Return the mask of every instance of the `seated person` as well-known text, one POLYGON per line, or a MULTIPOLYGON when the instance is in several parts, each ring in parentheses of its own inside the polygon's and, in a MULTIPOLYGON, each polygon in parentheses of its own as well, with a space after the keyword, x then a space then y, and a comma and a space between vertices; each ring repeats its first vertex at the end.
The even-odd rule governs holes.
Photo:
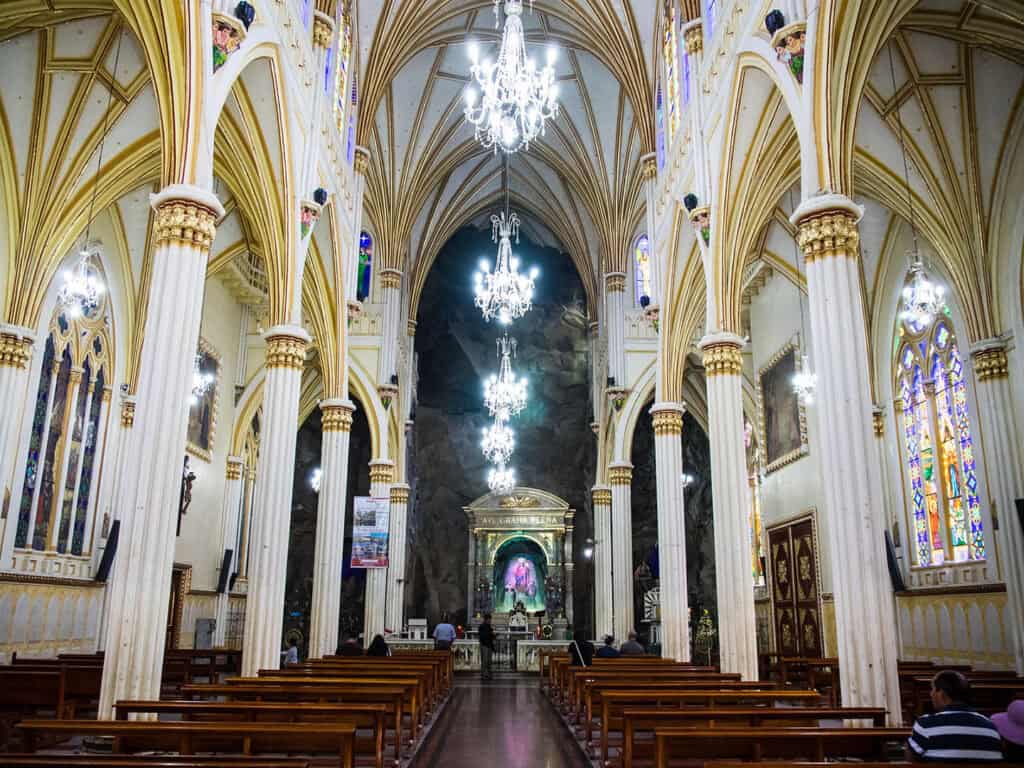
POLYGON ((914 724, 912 733, 907 744, 913 759, 930 761, 999 761, 1003 759, 1000 733, 989 718, 969 708, 970 688, 968 680, 959 672, 944 670, 935 675, 932 681, 931 699, 935 712, 918 718, 914 724))
POLYGON ((449 650, 456 638, 456 632, 455 628, 450 622, 448 615, 446 613, 442 615, 441 622, 436 626, 433 634, 433 638, 435 642, 435 650, 449 650))
POLYGON ((588 667, 592 665, 594 653, 594 645, 586 639, 585 633, 581 630, 577 630, 573 635, 573 639, 569 646, 569 650, 572 666, 579 666, 588 667))
POLYGON ((620 656, 620 652, 613 646, 614 638, 609 635, 604 638, 603 645, 596 653, 596 656, 600 658, 617 658, 620 656))
POLYGON ((619 653, 623 656, 641 656, 645 655, 645 647, 639 643, 637 639, 637 633, 631 630, 628 635, 628 640, 620 646, 619 653))
POLYGON ((995 714, 992 718, 993 722, 1003 739, 1003 752, 1005 760, 1012 763, 1024 763, 1024 700, 1019 699, 1011 702, 1005 713, 995 714))
POLYGON ((341 656, 363 656, 363 650, 355 638, 349 637, 337 650, 336 655, 341 656))
POLYGON ((366 655, 373 657, 387 657, 391 656, 391 652, 383 636, 377 633, 374 637, 370 645, 367 650, 366 655))

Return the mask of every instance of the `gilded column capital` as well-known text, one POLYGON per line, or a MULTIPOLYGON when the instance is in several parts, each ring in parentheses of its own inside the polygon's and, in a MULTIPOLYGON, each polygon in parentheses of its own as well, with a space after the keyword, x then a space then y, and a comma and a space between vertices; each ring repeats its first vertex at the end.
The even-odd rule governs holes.
POLYGON ((69 378, 69 382, 72 384, 80 384, 82 380, 84 373, 84 369, 79 367, 72 367, 70 371, 69 378))
POLYGON ((999 379, 1007 379, 1009 375, 1009 366, 1006 346, 1006 342, 1002 339, 997 338, 982 341, 972 346, 971 353, 976 377, 979 383, 999 379))
POLYGON ((609 465, 608 470, 609 483, 613 486, 631 485, 633 466, 630 462, 617 462, 609 465))
POLYGON ((315 11, 313 25, 313 41, 314 47, 327 48, 331 45, 334 33, 334 23, 332 18, 319 11, 315 11))
POLYGON ((684 409, 682 405, 672 402, 660 402, 653 405, 650 410, 652 416, 653 430, 656 436, 669 435, 682 435, 684 409))
POLYGON ((600 331, 600 323, 596 321, 593 321, 588 324, 588 330, 591 337, 596 339, 599 335, 600 331))
POLYGON ((873 431, 876 437, 880 438, 884 437, 885 427, 885 414, 883 408, 876 406, 872 410, 872 417, 873 431))
POLYGON ((699 17, 681 26, 682 30, 685 50, 688 55, 694 55, 702 52, 703 48, 703 32, 702 21, 699 17))
POLYGON ((790 217, 791 223, 798 227, 797 240, 808 264, 819 259, 833 257, 858 258, 859 236, 857 225, 863 214, 863 209, 844 195, 824 194, 809 198, 801 203, 790 217))
POLYGON ((244 459, 238 456, 228 455, 226 462, 226 469, 225 476, 227 480, 241 480, 244 466, 244 459))
POLYGON ((122 427, 128 429, 133 428, 136 404, 134 397, 126 397, 122 400, 121 407, 120 423, 122 427))
POLYGON ((370 151, 366 147, 360 146, 356 146, 354 152, 354 157, 353 166, 357 175, 364 176, 368 168, 370 160, 370 151))
POLYGON ((626 272, 610 272, 605 274, 606 288, 607 292, 624 292, 625 290, 626 272))
POLYGON ((322 414, 322 432, 350 432, 353 421, 353 414, 356 406, 350 401, 332 398, 322 401, 319 406, 322 414))
POLYGON ((385 268, 380 271, 380 284, 383 289, 399 289, 401 284, 402 271, 392 268, 385 268))
POLYGON ((417 325, 417 321, 413 319, 407 319, 407 335, 410 337, 414 337, 416 332, 417 325))
POLYGON ((33 338, 9 327, 5 327, 0 332, 0 367, 10 367, 22 369, 26 368, 30 359, 33 345, 33 338))
POLYGON ((591 491, 592 497, 592 502, 594 506, 610 506, 612 500, 610 487, 605 486, 594 486, 591 491))
POLYGON ((304 369, 306 350, 311 338, 300 326, 280 325, 270 329, 263 335, 267 345, 266 350, 265 363, 267 368, 290 368, 300 371, 304 369))
POLYGON ((371 484, 376 483, 388 484, 392 482, 394 470, 394 461, 383 459, 376 459, 369 462, 369 471, 371 484))
POLYGON ((112 386, 104 386, 102 394, 102 402, 109 404, 112 398, 113 390, 112 386))
POLYGON ((657 153, 649 153, 644 155, 640 158, 642 178, 646 181, 650 181, 655 179, 657 175, 657 153))
POLYGON ((156 244, 176 244, 193 246, 205 251, 209 250, 215 236, 217 220, 224 214, 224 210, 216 196, 202 189, 188 185, 170 185, 149 198, 154 212, 154 238, 156 244))
POLYGON ((390 500, 392 504, 407 504, 410 493, 410 486, 407 484, 402 483, 392 485, 390 489, 390 500))
POLYGON ((703 359, 706 377, 721 375, 741 375, 743 366, 742 355, 742 348, 745 342, 741 337, 727 333, 719 333, 706 336, 700 341, 699 346, 703 353, 703 359))

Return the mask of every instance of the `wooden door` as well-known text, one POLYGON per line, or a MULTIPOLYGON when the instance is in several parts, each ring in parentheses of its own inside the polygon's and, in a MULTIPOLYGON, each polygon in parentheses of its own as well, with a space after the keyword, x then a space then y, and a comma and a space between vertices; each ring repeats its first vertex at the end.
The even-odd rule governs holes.
POLYGON ((172 573, 166 629, 165 649, 177 649, 180 629, 182 590, 184 572, 182 568, 174 567, 172 573))
POLYGON ((771 568, 772 602, 776 652, 783 656, 819 657, 823 655, 817 548, 813 516, 768 529, 768 536, 771 568))

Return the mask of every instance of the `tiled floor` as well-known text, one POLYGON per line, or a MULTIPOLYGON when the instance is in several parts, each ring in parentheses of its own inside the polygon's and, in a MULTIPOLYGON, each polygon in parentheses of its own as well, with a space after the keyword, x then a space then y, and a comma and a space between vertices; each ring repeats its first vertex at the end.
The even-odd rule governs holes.
POLYGON ((536 675, 522 676, 498 676, 491 682, 482 682, 475 678, 458 676, 452 697, 409 768, 489 767, 500 768, 589 768, 589 765, 551 705, 540 692, 536 675))

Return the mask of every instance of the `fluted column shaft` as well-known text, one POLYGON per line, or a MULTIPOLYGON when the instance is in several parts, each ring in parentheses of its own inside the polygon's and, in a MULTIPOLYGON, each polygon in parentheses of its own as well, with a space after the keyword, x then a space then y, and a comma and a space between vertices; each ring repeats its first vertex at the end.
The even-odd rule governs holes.
POLYGON ((215 196, 200 188, 173 184, 150 198, 155 212, 153 227, 154 251, 136 397, 135 425, 128 438, 128 449, 122 452, 124 463, 119 504, 122 525, 117 555, 107 596, 105 656, 99 710, 100 718, 110 718, 116 699, 159 699, 181 480, 194 361, 197 346, 208 257, 216 221, 224 212, 215 196))
POLYGON ((611 515, 612 495, 610 486, 594 486, 591 491, 594 522, 594 544, 593 548, 595 620, 594 635, 598 639, 613 632, 612 619, 612 534, 611 515))
POLYGON ((664 265, 662 261, 664 255, 658 245, 656 234, 656 216, 657 158, 656 153, 651 153, 641 157, 643 186, 645 197, 645 206, 646 232, 648 238, 650 261, 650 304, 647 309, 649 313, 657 315, 661 302, 664 265))
POLYGON ((349 447, 354 406, 349 400, 330 399, 321 402, 322 420, 321 482, 318 501, 315 544, 309 657, 320 657, 334 653, 339 644, 339 624, 344 542, 349 447))
POLYGON ((658 402, 651 409, 654 432, 656 476, 662 657, 689 662, 690 656, 688 589, 687 578, 684 487, 681 480, 683 472, 682 439, 683 407, 678 403, 658 402))
POLYGON ((242 672, 243 676, 255 676, 259 669, 277 669, 280 665, 287 557, 293 489, 293 477, 301 381, 309 336, 300 326, 274 326, 266 332, 266 375, 264 385, 263 416, 257 472, 255 500, 248 558, 248 585, 243 643, 242 672))
MULTIPOLYGON (((0 329, 0 403, 14 406, 0 420, 0 499, 5 488, 13 486, 12 478, 18 439, 18 429, 22 421, 21 416, 28 400, 27 390, 34 332, 26 328, 4 325, 0 329)), ((10 568, 18 517, 14 511, 18 508, 12 498, 2 539, 3 556, 0 560, 0 569, 10 568)))
MULTIPOLYGON (((387 586, 385 624, 386 628, 396 633, 403 629, 404 621, 404 594, 407 536, 407 513, 410 488, 407 484, 395 484, 390 487, 390 517, 389 566, 387 570, 387 586)), ((468 591, 472 594, 474 586, 471 581, 468 591)))
MULTIPOLYGON (((376 634, 383 634, 385 627, 385 615, 387 595, 388 569, 384 568, 367 569, 364 602, 364 641, 367 647, 376 634)), ((370 462, 370 496, 376 498, 386 498, 390 500, 390 488, 394 473, 394 462, 387 459, 375 459, 370 462)), ((393 535, 395 529, 393 522, 389 520, 389 534, 393 535)), ((389 558, 392 556, 391 541, 389 537, 389 558)))
POLYGON ((625 296, 625 273, 620 272, 606 273, 606 295, 607 315, 605 319, 607 326, 608 360, 608 375, 614 377, 615 387, 626 387, 625 364, 624 330, 625 296))
POLYGON ((849 706, 874 706, 888 708, 890 721, 898 721, 900 709, 894 600, 885 563, 880 478, 871 463, 878 458, 872 435, 873 407, 869 377, 870 362, 862 297, 857 224, 862 210, 845 197, 827 194, 801 203, 791 220, 799 226, 798 240, 805 256, 813 347, 817 355, 818 395, 815 399, 820 433, 843 438, 822 440, 818 446, 828 526, 843 704, 849 706))
POLYGON ((378 380, 382 390, 382 396, 385 396, 383 390, 390 387, 395 387, 391 380, 392 376, 397 374, 399 327, 401 320, 401 271, 386 268, 380 272, 381 299, 384 305, 382 329, 382 340, 378 380))
POLYGON ((740 674, 745 681, 758 679, 755 615, 753 596, 753 580, 748 543, 750 501, 746 464, 742 402, 742 339, 731 334, 707 335, 701 342, 706 373, 710 451, 711 457, 719 644, 721 671, 740 674))
MULTIPOLYGON (((992 508, 1000 522, 996 537, 1000 575, 1006 585, 1010 614, 1010 636, 1017 674, 1024 675, 1024 537, 1017 519, 1015 500, 1024 497, 1024 479, 1022 475, 1021 454, 1015 426, 1017 422, 1009 378, 1009 368, 1005 343, 1001 340, 989 340, 975 345, 972 354, 977 384, 976 388, 985 454, 989 496, 992 508)), ((992 543, 993 535, 986 531, 988 541, 992 543)))
POLYGON ((631 484, 633 465, 628 462, 617 462, 609 465, 608 474, 611 490, 612 588, 613 601, 612 612, 612 633, 618 642, 625 640, 629 632, 634 629, 633 566, 631 504, 631 484))
POLYGON ((229 455, 226 462, 225 481, 222 507, 220 561, 223 565, 223 553, 230 549, 233 555, 227 566, 228 575, 219 574, 219 578, 226 578, 224 591, 216 596, 214 631, 212 641, 213 647, 224 647, 226 640, 226 633, 230 595, 230 577, 239 556, 237 541, 243 490, 243 481, 244 461, 241 457, 229 455))

